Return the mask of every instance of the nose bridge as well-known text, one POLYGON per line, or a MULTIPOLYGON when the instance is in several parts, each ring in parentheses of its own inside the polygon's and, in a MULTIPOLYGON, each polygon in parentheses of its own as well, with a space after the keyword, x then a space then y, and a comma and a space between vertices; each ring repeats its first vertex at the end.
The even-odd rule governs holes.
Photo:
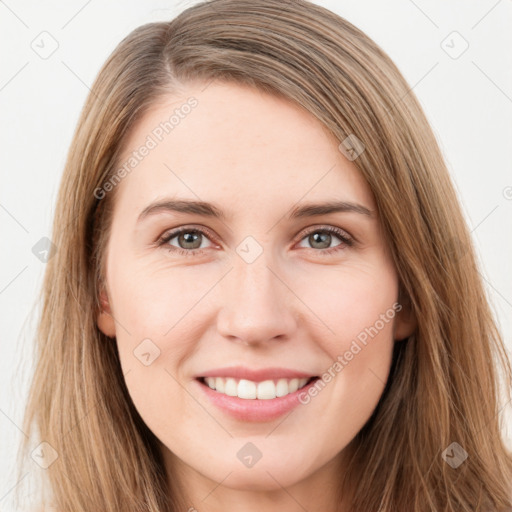
POLYGON ((242 257, 236 257, 234 263, 234 270, 232 278, 232 286, 231 291, 234 295, 230 298, 235 300, 239 311, 246 310, 246 313, 254 312, 258 311, 268 313, 277 309, 282 305, 283 287, 284 285, 277 278, 274 272, 270 270, 275 264, 270 256, 271 250, 267 249, 253 261, 247 261, 242 257))
MULTIPOLYGON (((223 286, 218 325, 220 333, 227 337, 235 337, 248 343, 264 342, 273 338, 289 336, 295 327, 294 316, 292 310, 291 302, 287 296, 292 293, 278 277, 279 273, 277 264, 271 257, 272 252, 269 248, 263 251, 254 259, 245 257, 246 253, 239 253, 240 247, 233 256, 233 268, 223 286)), ((248 248, 240 243, 242 249, 248 248)))

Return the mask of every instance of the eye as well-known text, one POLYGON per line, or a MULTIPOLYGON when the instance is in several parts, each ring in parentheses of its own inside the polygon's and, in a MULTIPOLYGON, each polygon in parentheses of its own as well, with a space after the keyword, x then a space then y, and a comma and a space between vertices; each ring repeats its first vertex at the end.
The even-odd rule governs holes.
POLYGON ((194 256, 202 254, 207 247, 203 245, 204 240, 214 236, 209 231, 204 228, 182 227, 184 228, 179 228, 165 234, 157 242, 159 246, 167 245, 167 248, 172 252, 176 252, 188 256, 194 256), (176 238, 177 246, 170 242, 176 238))
POLYGON ((319 249, 317 252, 323 255, 332 253, 354 245, 354 240, 344 231, 338 228, 331 226, 321 226, 302 234, 300 241, 304 240, 309 243, 312 249, 319 249), (333 247, 330 247, 334 237, 341 241, 333 247))
MULTIPOLYGON (((189 226, 176 229, 166 233, 157 241, 157 245, 167 248, 171 252, 175 252, 187 256, 197 256, 202 255, 209 246, 203 244, 206 241, 214 238, 213 234, 204 227, 191 227, 189 226), (175 243, 170 242, 176 239, 175 243)), ((310 244, 312 249, 319 249, 315 252, 324 255, 332 253, 354 245, 354 240, 344 231, 339 228, 331 226, 324 226, 311 229, 307 232, 302 234, 298 239, 302 242, 303 239, 310 244), (341 241, 333 247, 330 247, 334 237, 341 241)))

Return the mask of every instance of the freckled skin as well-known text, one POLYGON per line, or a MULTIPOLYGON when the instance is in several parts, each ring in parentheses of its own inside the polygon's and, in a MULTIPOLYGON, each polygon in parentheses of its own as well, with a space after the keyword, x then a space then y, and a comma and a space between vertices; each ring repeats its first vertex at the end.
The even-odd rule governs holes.
POLYGON ((199 103, 120 183, 107 253, 107 288, 105 296, 115 321, 106 313, 99 314, 98 325, 107 334, 115 336, 125 377, 128 390, 141 417, 161 442, 167 466, 173 469, 187 490, 189 502, 201 511, 300 510, 288 492, 307 510, 334 510, 333 486, 342 478, 344 449, 369 418, 381 396, 389 372, 393 343, 409 335, 412 328, 401 311, 308 403, 297 407, 287 416, 271 422, 245 422, 230 417, 207 400, 194 378, 209 369, 238 365, 256 368, 280 366, 320 375, 350 348, 352 341, 398 301, 398 278, 377 218, 354 213, 337 213, 288 221, 286 215, 298 204, 343 200, 355 202, 375 211, 374 197, 355 165, 341 154, 335 141, 310 114, 290 103, 238 85, 213 83, 203 91, 204 84, 189 84, 180 93, 161 100, 135 127, 126 146, 126 155, 141 146, 154 128, 193 95, 199 103), (136 222, 140 213, 148 204, 166 197, 212 202, 227 213, 226 221, 193 214, 163 212, 136 222), (155 241, 174 228, 190 226, 207 228, 215 237, 201 235, 196 246, 204 252, 193 256, 170 251, 184 246, 177 236, 159 248, 155 241), (324 246, 310 235, 325 226, 338 227, 358 241, 353 247, 344 245, 334 233, 324 246), (252 236, 264 251, 249 265, 235 250, 247 236, 252 236), (151 339, 161 354, 147 367, 133 355, 143 339, 151 339), (253 468, 244 467, 236 453, 249 441, 263 454, 253 468), (325 255, 325 247, 337 247, 337 251, 325 255))

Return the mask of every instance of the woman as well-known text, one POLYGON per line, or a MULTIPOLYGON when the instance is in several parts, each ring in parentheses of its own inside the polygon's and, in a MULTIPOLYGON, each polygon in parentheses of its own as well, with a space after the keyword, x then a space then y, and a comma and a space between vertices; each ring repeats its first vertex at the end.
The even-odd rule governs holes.
POLYGON ((24 429, 38 428, 38 441, 23 447, 46 470, 53 507, 60 511, 214 511, 221 510, 452 511, 501 510, 511 506, 512 460, 502 441, 498 416, 502 391, 511 391, 511 367, 484 294, 470 238, 440 150, 414 94, 387 55, 361 31, 328 10, 304 1, 217 0, 193 6, 169 23, 151 23, 138 28, 120 43, 100 72, 83 111, 68 157, 58 200, 53 239, 58 250, 47 266, 38 339, 38 358, 24 429))

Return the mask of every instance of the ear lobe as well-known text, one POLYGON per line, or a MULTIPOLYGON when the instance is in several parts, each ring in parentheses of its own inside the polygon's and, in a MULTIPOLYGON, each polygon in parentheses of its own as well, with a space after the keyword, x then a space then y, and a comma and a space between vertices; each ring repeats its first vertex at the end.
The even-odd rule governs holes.
POLYGON ((106 291, 103 289, 100 293, 99 299, 101 307, 102 310, 110 314, 111 313, 109 301, 106 291))
POLYGON ((413 334, 417 327, 417 320, 408 301, 404 301, 405 305, 400 303, 402 307, 397 313, 395 319, 393 330, 394 341, 399 341, 403 340, 407 338, 413 334))
POLYGON ((111 311, 109 302, 108 297, 104 289, 100 294, 99 300, 100 300, 101 309, 98 314, 97 321, 98 328, 107 336, 113 338, 115 337, 115 323, 111 311))

